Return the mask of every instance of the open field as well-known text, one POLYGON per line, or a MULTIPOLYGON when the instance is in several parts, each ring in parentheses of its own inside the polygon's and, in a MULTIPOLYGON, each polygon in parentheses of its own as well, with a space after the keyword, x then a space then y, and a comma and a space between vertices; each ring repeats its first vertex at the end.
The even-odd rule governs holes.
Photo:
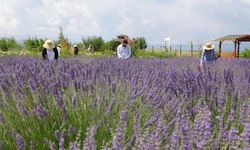
POLYGON ((57 62, 45 62, 39 58, 19 57, 0 57, 0 149, 92 149, 224 149, 250 149, 250 143, 250 59, 218 59, 216 63, 199 69, 199 58, 140 59, 134 58, 127 60, 119 60, 115 58, 86 58, 76 59, 62 58, 57 62))

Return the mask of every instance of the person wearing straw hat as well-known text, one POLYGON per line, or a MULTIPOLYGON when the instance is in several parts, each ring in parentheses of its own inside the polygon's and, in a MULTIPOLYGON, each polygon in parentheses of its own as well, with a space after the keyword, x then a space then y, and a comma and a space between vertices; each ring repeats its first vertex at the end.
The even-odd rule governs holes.
POLYGON ((209 42, 208 42, 203 46, 203 50, 201 55, 200 66, 201 66, 205 63, 209 63, 209 64, 215 61, 216 59, 215 51, 214 49, 214 45, 213 45, 209 42))
POLYGON ((52 40, 46 40, 44 44, 43 43, 43 48, 44 48, 42 52, 42 56, 44 60, 48 60, 50 61, 57 60, 59 55, 58 56, 58 51, 54 44, 52 40))
POLYGON ((73 44, 74 56, 78 56, 78 50, 79 52, 78 47, 76 44, 74 46, 73 44))
POLYGON ((131 48, 129 44, 128 43, 128 39, 124 38, 126 39, 123 39, 121 44, 117 47, 117 52, 118 58, 122 59, 126 59, 130 58, 132 53, 131 52, 131 48))

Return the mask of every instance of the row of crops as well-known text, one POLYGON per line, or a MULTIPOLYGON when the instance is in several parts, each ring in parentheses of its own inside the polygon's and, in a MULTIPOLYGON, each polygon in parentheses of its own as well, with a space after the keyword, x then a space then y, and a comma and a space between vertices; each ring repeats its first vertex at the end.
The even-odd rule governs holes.
POLYGON ((115 149, 213 149, 250 149, 250 59, 220 59, 215 63, 203 68, 198 67, 199 59, 195 58, 167 59, 141 59, 119 60, 115 58, 85 59, 61 59, 57 62, 46 62, 38 58, 18 57, 2 57, 0 61, 0 149, 68 149, 72 150, 79 149, 115 149))

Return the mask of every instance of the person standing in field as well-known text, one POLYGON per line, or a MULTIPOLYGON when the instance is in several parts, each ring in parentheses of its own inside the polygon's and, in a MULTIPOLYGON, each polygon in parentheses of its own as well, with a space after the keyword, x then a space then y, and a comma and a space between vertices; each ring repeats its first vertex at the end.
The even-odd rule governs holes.
POLYGON ((43 43, 43 48, 44 48, 42 52, 42 56, 44 60, 52 61, 54 60, 58 60, 59 54, 57 49, 54 44, 52 40, 46 40, 44 44, 43 43))
POLYGON ((215 61, 216 59, 215 51, 214 49, 214 45, 213 45, 209 42, 208 42, 203 46, 203 50, 201 55, 200 66, 203 66, 204 63, 208 63, 209 64, 215 61))
POLYGON ((60 44, 58 44, 57 47, 58 52, 58 56, 62 55, 61 54, 62 45, 60 44))
POLYGON ((74 56, 78 56, 78 52, 79 50, 77 45, 75 44, 73 47, 74 52, 74 56))
POLYGON ((118 58, 123 59, 127 59, 131 57, 131 48, 129 44, 128 43, 128 39, 123 39, 121 44, 117 47, 117 52, 118 58))
POLYGON ((88 50, 87 48, 88 52, 94 52, 94 50, 93 45, 89 45, 88 50))

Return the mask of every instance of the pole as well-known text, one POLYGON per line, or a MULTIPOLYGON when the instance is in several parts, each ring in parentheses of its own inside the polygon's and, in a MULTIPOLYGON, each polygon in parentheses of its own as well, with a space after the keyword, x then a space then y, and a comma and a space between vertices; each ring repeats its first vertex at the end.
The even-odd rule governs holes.
POLYGON ((193 56, 193 44, 191 40, 191 56, 193 56))
POLYGON ((170 40, 168 41, 169 47, 169 51, 171 51, 171 47, 170 40))
POLYGON ((234 53, 235 57, 237 57, 236 52, 237 47, 237 43, 238 42, 234 41, 234 53))
POLYGON ((182 50, 182 46, 180 44, 180 58, 181 56, 182 50))
POLYGON ((240 45, 240 42, 238 40, 238 47, 237 54, 237 58, 239 58, 240 45))
POLYGON ((219 57, 221 57, 222 45, 222 41, 220 41, 219 44, 219 57))

